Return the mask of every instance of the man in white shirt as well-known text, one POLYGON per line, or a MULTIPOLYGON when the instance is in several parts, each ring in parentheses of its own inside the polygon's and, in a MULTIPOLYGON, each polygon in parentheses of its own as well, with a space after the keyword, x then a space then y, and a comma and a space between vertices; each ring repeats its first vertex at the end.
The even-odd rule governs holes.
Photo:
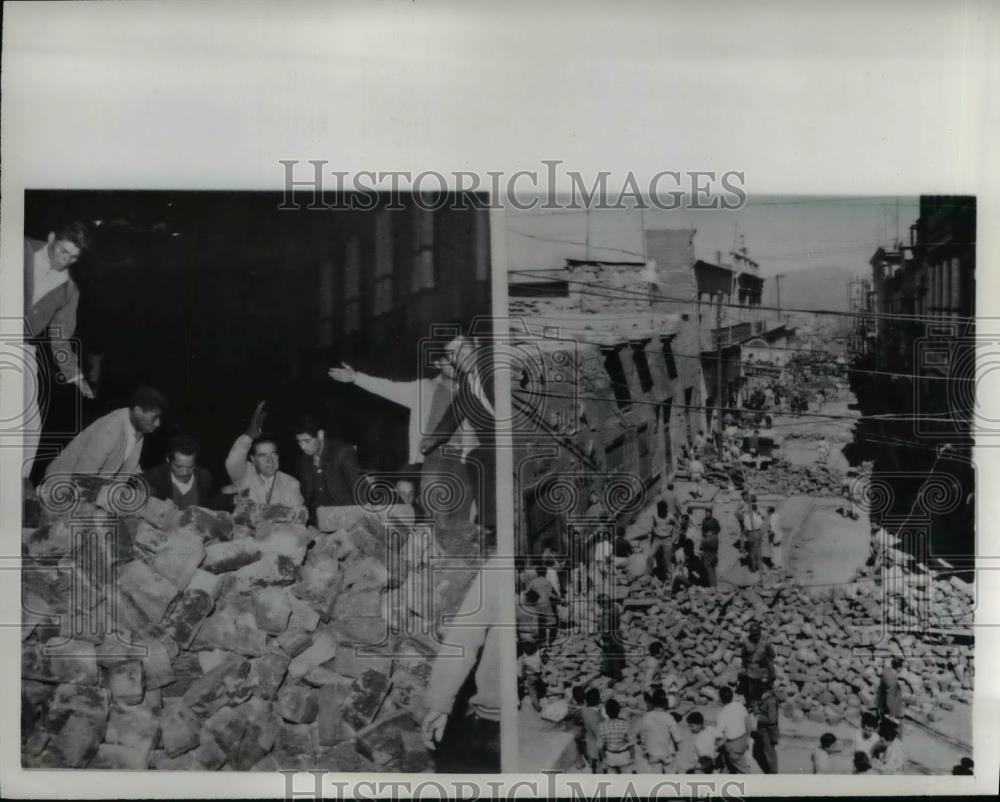
POLYGON ((279 470, 279 456, 277 446, 273 439, 262 436, 263 421, 267 414, 264 408, 265 402, 260 402, 257 406, 247 431, 238 437, 225 461, 225 466, 232 483, 232 491, 245 495, 252 501, 259 504, 277 504, 295 507, 303 506, 303 498, 298 480, 279 470))
POLYGON ((718 713, 716 724, 723 738, 722 754, 728 773, 737 774, 749 774, 750 770, 747 754, 749 743, 749 734, 747 728, 748 712, 742 703, 735 698, 731 688, 725 686, 718 692, 724 707, 718 713))
POLYGON ((693 741, 694 751, 692 768, 697 769, 699 758, 707 757, 714 762, 718 756, 719 750, 724 740, 721 733, 717 727, 706 725, 702 713, 698 711, 693 711, 688 715, 686 720, 689 728, 694 737, 693 741))

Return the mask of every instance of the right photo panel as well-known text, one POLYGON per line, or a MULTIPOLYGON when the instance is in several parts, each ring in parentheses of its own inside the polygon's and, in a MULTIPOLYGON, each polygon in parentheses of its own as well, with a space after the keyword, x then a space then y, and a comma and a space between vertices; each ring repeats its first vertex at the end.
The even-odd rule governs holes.
POLYGON ((734 210, 552 208, 506 212, 511 349, 519 354, 511 373, 517 613, 519 771, 624 774, 972 774, 976 506, 972 414, 975 403, 976 198, 926 195, 902 197, 757 197, 734 210))

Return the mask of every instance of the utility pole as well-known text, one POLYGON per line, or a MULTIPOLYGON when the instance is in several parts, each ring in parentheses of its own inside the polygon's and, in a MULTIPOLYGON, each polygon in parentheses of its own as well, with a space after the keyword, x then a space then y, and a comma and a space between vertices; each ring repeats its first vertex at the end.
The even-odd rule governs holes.
POLYGON ((716 318, 717 342, 716 390, 717 396, 717 451, 721 458, 723 439, 723 423, 722 419, 723 397, 722 340, 722 303, 723 295, 720 291, 718 295, 716 318))
POLYGON ((776 291, 777 309, 777 313, 780 320, 781 317, 780 289, 780 280, 785 277, 785 274, 776 274, 774 277, 775 281, 776 291))

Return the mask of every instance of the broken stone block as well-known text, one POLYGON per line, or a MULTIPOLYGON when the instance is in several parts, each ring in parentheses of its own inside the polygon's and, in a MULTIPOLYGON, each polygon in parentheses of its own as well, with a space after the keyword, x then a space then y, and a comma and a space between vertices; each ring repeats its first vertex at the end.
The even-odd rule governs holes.
POLYGON ((421 721, 428 710, 423 702, 426 692, 426 680, 414 673, 404 668, 398 668, 391 676, 391 699, 399 709, 408 711, 417 721, 421 721))
POLYGON ((293 725, 282 723, 276 730, 276 736, 274 748, 272 754, 277 768, 283 770, 304 770, 315 769, 317 765, 314 754, 312 733, 313 728, 306 725, 293 725))
POLYGON ((114 701, 126 705, 137 705, 142 701, 144 693, 144 681, 142 663, 137 660, 116 663, 106 670, 106 685, 114 701))
POLYGON ((234 655, 210 672, 192 682, 183 697, 186 704, 199 715, 209 715, 228 703, 229 699, 229 690, 225 682, 226 677, 232 675, 246 678, 249 672, 249 662, 242 658, 234 655))
POLYGON ((258 742, 259 729, 248 722, 246 718, 232 707, 223 707, 211 716, 205 724, 206 728, 226 754, 229 765, 234 769, 240 771, 248 770, 264 757, 267 752, 258 742))
POLYGON ((142 661, 147 691, 159 689, 173 682, 175 678, 169 653, 166 647, 158 640, 149 640, 144 643, 146 654, 142 661))
POLYGON ((318 711, 317 720, 318 743, 322 746, 333 746, 351 737, 343 725, 343 717, 340 709, 349 691, 347 687, 339 685, 326 685, 317 692, 318 711))
POLYGON ((336 672, 352 679, 361 675, 365 670, 372 668, 387 671, 390 659, 382 655, 365 650, 364 645, 349 643, 339 643, 337 652, 330 667, 336 672))
POLYGON ((131 747, 146 754, 147 758, 158 738, 160 730, 160 723, 153 711, 143 706, 130 706, 115 705, 111 708, 110 716, 105 736, 105 743, 131 747))
POLYGON ((264 554, 260 559, 239 569, 235 573, 239 587, 248 589, 276 585, 292 585, 296 580, 296 565, 293 560, 283 555, 269 554, 264 554))
POLYGON ((358 751, 377 766, 382 768, 400 762, 406 752, 402 736, 403 731, 417 732, 420 728, 408 712, 401 712, 373 725, 358 733, 356 747, 358 751))
POLYGON ((95 769, 118 770, 145 770, 149 767, 150 752, 122 745, 103 743, 98 748, 96 754, 89 764, 89 768, 95 769))
POLYGON ((71 713, 50 742, 50 750, 57 765, 69 768, 85 768, 96 754, 103 737, 103 727, 89 716, 71 713))
POLYGON ((369 513, 362 506, 327 506, 316 508, 318 531, 329 533, 341 530, 349 530, 369 513))
POLYGON ((262 553, 258 547, 253 541, 246 539, 211 544, 205 549, 204 570, 216 574, 238 570, 261 559, 262 553))
POLYGON ((200 537, 192 532, 177 531, 172 533, 164 546, 152 560, 151 567, 179 590, 185 590, 205 556, 205 551, 200 537))
POLYGON ((301 685, 290 685, 282 688, 278 693, 275 705, 275 711, 286 721, 296 724, 311 724, 315 719, 318 711, 316 695, 314 691, 301 685))
POLYGON ((161 529, 165 528, 171 521, 177 513, 177 507, 171 499, 162 500, 150 495, 148 496, 145 504, 139 512, 140 517, 155 527, 161 529))
POLYGON ((306 552, 314 538, 315 534, 304 526, 291 524, 260 524, 253 535, 258 546, 264 554, 273 554, 285 556, 292 560, 295 565, 301 565, 305 558, 306 552))
POLYGON ((95 644, 82 640, 66 640, 62 638, 52 638, 46 642, 44 655, 48 662, 51 673, 56 682, 83 685, 96 685, 98 681, 98 668, 95 644))
POLYGON ((184 651, 171 658, 171 667, 176 680, 162 688, 164 698, 182 697, 192 684, 202 676, 197 656, 190 652, 184 651))
POLYGON ((275 505, 259 505, 259 519, 258 523, 284 523, 306 525, 308 518, 308 512, 305 507, 294 507, 283 505, 275 505))
POLYGON ((66 555, 70 553, 72 545, 72 529, 67 519, 59 519, 37 529, 29 535, 25 542, 28 554, 34 557, 53 557, 66 555))
POLYGON ((192 577, 187 589, 189 591, 202 591, 206 593, 214 600, 218 599, 223 585, 222 578, 218 575, 206 571, 199 568, 192 577))
POLYGON ((97 687, 66 684, 57 687, 48 708, 45 725, 50 732, 56 732, 71 715, 82 715, 94 720, 100 731, 102 741, 109 714, 109 703, 107 691, 97 687))
POLYGON ((257 694, 263 699, 269 700, 274 698, 286 675, 290 659, 284 655, 273 653, 269 653, 251 661, 251 668, 249 678, 250 684, 255 686, 257 694))
POLYGON ((212 616, 206 618, 193 642, 193 647, 200 649, 219 649, 249 656, 259 656, 265 653, 267 645, 267 634, 258 629, 252 613, 239 613, 230 608, 215 611, 212 616))
POLYGON ((201 720, 187 704, 178 700, 174 700, 166 704, 160 717, 162 749, 170 758, 194 749, 200 742, 201 720))
POLYGON ((140 521, 132 536, 133 546, 144 556, 148 559, 152 559, 166 544, 169 538, 169 533, 145 521, 140 521))
POLYGON ((177 600, 171 608, 163 625, 163 632, 182 648, 188 649, 198 634, 207 616, 211 614, 214 607, 214 600, 207 592, 200 590, 193 590, 189 587, 177 600))
POLYGON ((95 649, 99 666, 106 668, 123 661, 132 660, 143 660, 147 654, 147 647, 143 644, 138 644, 132 641, 130 633, 119 631, 114 631, 107 634, 101 643, 95 649))
POLYGON ((23 680, 31 680, 46 683, 59 683, 52 672, 51 667, 45 653, 45 647, 38 643, 28 643, 23 645, 21 652, 21 676, 23 680))
POLYGON ((320 614, 309 604, 293 595, 289 595, 289 599, 291 606, 292 614, 288 624, 289 629, 311 632, 315 631, 320 622, 320 614))
POLYGON ((134 560, 123 567, 120 572, 118 585, 120 589, 142 612, 151 622, 156 623, 162 619, 168 608, 178 594, 178 589, 169 581, 161 576, 140 560, 134 560))
POLYGON ((277 643, 284 653, 291 657, 295 657, 307 648, 312 644, 312 637, 305 632, 290 628, 275 639, 277 643))
POLYGON ((293 659, 289 667, 289 676, 296 679, 302 677, 312 669, 334 658, 338 650, 333 635, 327 632, 317 632, 311 645, 293 659))
POLYGON ((202 651, 197 653, 199 664, 203 673, 207 673, 235 656, 232 652, 217 649, 209 651, 202 651))
POLYGON ((344 721, 356 732, 360 732, 370 724, 381 706, 389 688, 389 679, 385 673, 372 669, 368 669, 353 682, 347 695, 341 707, 344 721))
POLYGON ((212 511, 201 507, 191 506, 182 511, 176 520, 176 527, 181 530, 195 531, 201 536, 203 541, 228 541, 233 539, 233 522, 230 514, 220 511, 212 511))
POLYGON ((320 688, 332 684, 349 684, 349 679, 344 677, 331 669, 323 666, 320 666, 312 669, 302 677, 302 681, 311 687, 320 688))
POLYGON ((225 752, 219 745, 213 736, 206 731, 201 734, 201 740, 199 745, 192 753, 195 763, 197 767, 212 771, 218 770, 225 764, 227 757, 225 752))
POLYGON ((291 605, 287 591, 277 587, 269 587, 256 589, 253 594, 253 607, 256 621, 259 628, 270 634, 279 634, 286 630, 292 611, 291 605))

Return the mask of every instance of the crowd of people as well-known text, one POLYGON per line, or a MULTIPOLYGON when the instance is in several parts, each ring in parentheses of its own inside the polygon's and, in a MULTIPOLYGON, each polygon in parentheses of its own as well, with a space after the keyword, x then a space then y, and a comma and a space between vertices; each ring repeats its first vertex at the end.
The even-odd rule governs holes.
MULTIPOLYGON (((318 507, 365 503, 377 478, 364 474, 354 445, 329 436, 323 424, 307 413, 297 420, 292 431, 300 450, 291 473, 281 469, 278 438, 264 430, 266 403, 258 402, 245 431, 236 438, 223 465, 227 482, 216 484, 212 471, 199 464, 200 446, 194 434, 181 431, 170 438, 164 464, 140 469, 143 442, 160 428, 169 403, 162 393, 151 387, 136 388, 128 405, 102 416, 76 435, 46 468, 44 485, 53 477, 98 476, 108 480, 142 482, 150 495, 185 508, 193 505, 230 510, 240 495, 258 503, 306 506, 314 523, 318 507)), ((429 377, 408 381, 393 381, 364 374, 345 364, 328 371, 333 381, 351 384, 402 406, 409 412, 408 462, 390 475, 397 503, 410 505, 418 519, 422 514, 421 489, 434 482, 448 483, 447 496, 458 499, 442 514, 459 521, 475 521, 487 528, 495 525, 494 457, 495 429, 492 372, 482 367, 490 352, 454 325, 430 345, 429 377)), ((90 245, 91 234, 86 224, 75 222, 51 230, 45 241, 24 240, 25 323, 24 432, 23 479, 27 498, 36 494, 30 479, 44 422, 39 406, 40 388, 39 347, 49 346, 62 380, 93 400, 96 375, 82 369, 73 344, 80 293, 68 270, 90 245)))

